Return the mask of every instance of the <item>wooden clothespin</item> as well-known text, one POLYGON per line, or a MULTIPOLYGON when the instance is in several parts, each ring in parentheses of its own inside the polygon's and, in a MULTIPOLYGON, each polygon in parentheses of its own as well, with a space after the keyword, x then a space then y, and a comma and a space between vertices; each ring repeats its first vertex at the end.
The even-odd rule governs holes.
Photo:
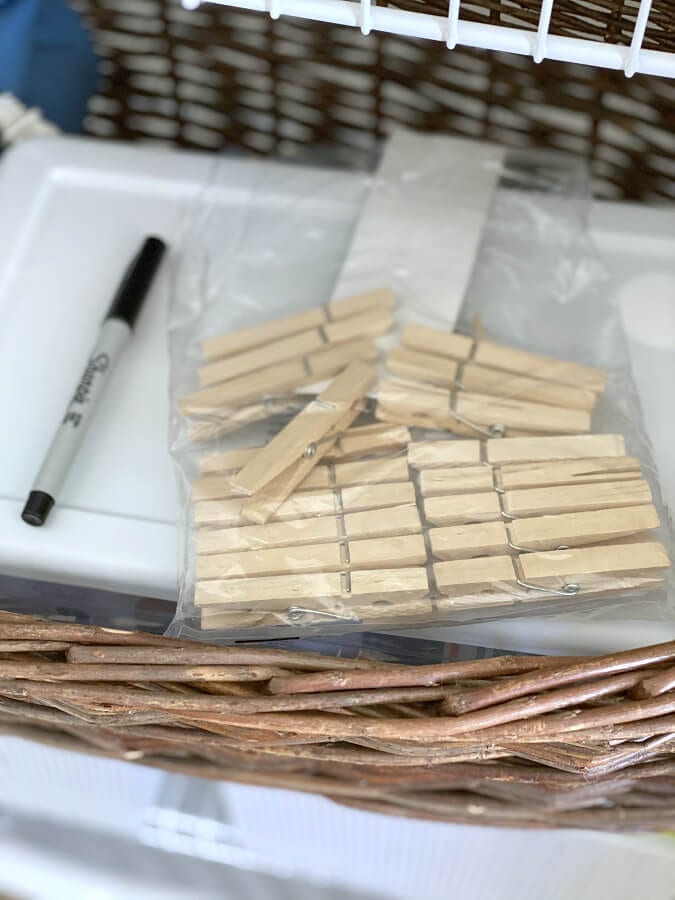
POLYGON ((663 546, 656 542, 635 542, 630 543, 588 547, 579 549, 487 557, 435 563, 433 567, 437 588, 449 598, 438 602, 439 609, 451 609, 474 604, 488 600, 512 603, 517 600, 533 600, 552 595, 566 597, 624 592, 658 585, 670 562, 663 546))
MULTIPOLYGON (((229 610, 255 610, 256 606, 266 611, 286 613, 299 606, 309 612, 321 610, 319 604, 330 603, 334 617, 360 622, 364 608, 393 603, 420 601, 429 593, 429 586, 426 567, 417 566, 400 568, 380 568, 360 570, 349 573, 328 571, 317 574, 278 575, 269 577, 232 578, 224 580, 198 581, 195 603, 201 607, 225 607, 229 610)), ((431 614, 431 605, 425 602, 425 614, 431 614)), ((410 615, 410 605, 405 612, 410 615)))
MULTIPOLYGON (((323 462, 341 462, 354 458, 367 457, 388 453, 394 453, 407 446, 411 439, 410 430, 403 426, 392 426, 385 423, 376 423, 371 425, 353 426, 340 435, 324 457, 323 462)), ((225 475, 241 468, 252 460, 261 447, 246 447, 205 456, 200 461, 202 475, 216 474, 225 475)))
POLYGON ((401 422, 446 430, 465 435, 561 433, 582 433, 590 430, 590 414, 606 382, 606 374, 593 368, 503 346, 480 338, 476 339, 412 324, 404 329, 401 347, 390 351, 387 360, 388 367, 398 380, 383 383, 377 415, 384 421, 401 422))
POLYGON ((394 294, 386 288, 357 295, 280 319, 208 339, 201 344, 206 363, 198 371, 201 388, 181 400, 180 409, 185 416, 211 418, 210 422, 197 424, 195 438, 203 440, 266 417, 265 399, 336 375, 354 360, 374 360, 377 355, 374 339, 388 331, 393 324, 394 294))
POLYGON ((335 376, 354 360, 372 361, 378 356, 374 340, 367 338, 359 338, 340 344, 332 345, 300 358, 271 365, 253 372, 201 390, 182 398, 180 405, 183 415, 232 420, 233 416, 238 416, 237 427, 265 417, 266 413, 263 399, 335 376))
POLYGON ((210 362, 199 369, 200 384, 205 387, 240 377, 271 365, 306 357, 327 347, 366 337, 374 338, 387 332, 393 324, 393 314, 389 305, 379 305, 371 308, 360 314, 346 317, 263 345, 250 350, 210 362))
POLYGON ((252 459, 232 477, 233 487, 254 497, 244 505, 242 512, 245 519, 262 524, 268 520, 312 470, 359 414, 359 402, 363 399, 375 380, 375 369, 371 366, 358 361, 350 364, 316 399, 312 401, 252 459))
MULTIPOLYGON (((199 556, 255 550, 260 551, 281 547, 307 547, 317 543, 364 540, 369 538, 407 535, 421 533, 421 521, 413 490, 407 491, 393 504, 392 489, 390 485, 381 493, 387 496, 374 496, 371 491, 361 497, 368 501, 365 509, 359 509, 353 497, 343 496, 343 491, 339 491, 336 504, 327 503, 322 507, 315 505, 313 512, 318 515, 307 515, 307 506, 295 506, 292 515, 306 517, 277 519, 264 525, 252 525, 222 518, 209 525, 224 523, 225 527, 198 527, 196 534, 196 549, 199 556)), ((322 497, 336 500, 335 492, 323 492, 322 497)))
MULTIPOLYGON (((202 343, 202 351, 206 360, 213 360, 225 357, 235 358, 240 354, 264 346, 268 349, 278 341, 294 335, 305 333, 312 329, 348 320, 373 311, 384 312, 393 310, 396 304, 395 298, 390 289, 382 288, 343 299, 331 302, 327 306, 314 308, 286 317, 268 321, 258 325, 209 338, 202 343)), ((342 340, 347 340, 343 333, 334 330, 333 336, 342 340)), ((347 323, 347 336, 354 336, 354 329, 347 323)))
MULTIPOLYGON (((294 492, 282 502, 270 520, 279 522, 297 519, 333 515, 338 511, 349 512, 384 509, 392 505, 392 484, 370 484, 325 490, 294 492)), ((250 521, 244 514, 248 499, 237 498, 220 500, 205 500, 196 502, 194 506, 194 518, 197 526, 228 526, 247 525, 250 521)), ((407 482, 396 487, 396 499, 403 505, 415 502, 414 486, 407 482)))
MULTIPOLYGON (((294 489, 299 492, 311 490, 328 490, 334 487, 340 488, 377 482, 397 483, 407 481, 409 477, 407 460, 404 455, 338 463, 325 462, 325 457, 294 489)), ((207 475, 192 483, 192 497, 194 501, 236 498, 242 492, 235 487, 236 473, 207 475)))
POLYGON ((544 433, 557 434, 588 432, 591 426, 590 414, 587 410, 562 407, 458 390, 447 390, 428 384, 399 380, 383 380, 378 388, 377 418, 384 421, 442 430, 464 435, 511 435, 544 433))
MULTIPOLYGON (((606 386, 607 374, 601 370, 584 365, 513 348, 481 338, 477 340, 463 335, 445 332, 410 323, 404 330, 402 337, 403 347, 437 359, 445 359, 462 366, 470 362, 485 369, 576 388, 582 391, 589 391, 595 394, 601 393, 606 386)), ((505 391, 509 389, 509 380, 501 376, 505 391)), ((573 396, 562 393, 561 397, 569 402, 573 396)))
POLYGON ((419 534, 387 537, 370 537, 366 539, 312 544, 311 549, 306 552, 299 553, 286 547, 207 555, 198 558, 197 577, 201 579, 227 579, 247 577, 279 576, 304 573, 339 572, 380 567, 387 568, 395 564, 397 568, 426 564, 427 558, 423 535, 419 534))
MULTIPOLYGON (((432 602, 428 599, 429 589, 426 570, 422 567, 356 573, 349 584, 339 576, 293 576, 280 587, 287 599, 268 602, 261 600, 221 604, 221 596, 229 597, 229 581, 220 589, 214 584, 209 592, 205 581, 200 608, 202 630, 237 631, 266 627, 317 626, 339 625, 341 629, 366 622, 381 628, 434 620, 435 612, 432 602), (310 597, 305 602, 298 599, 299 595, 310 597)), ((273 591, 277 584, 269 584, 273 591)))

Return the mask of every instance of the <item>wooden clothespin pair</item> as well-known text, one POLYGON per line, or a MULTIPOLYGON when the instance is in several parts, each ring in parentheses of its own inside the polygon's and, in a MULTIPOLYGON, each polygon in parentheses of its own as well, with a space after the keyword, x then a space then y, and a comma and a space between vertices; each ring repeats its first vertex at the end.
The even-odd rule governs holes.
POLYGON ((627 591, 657 585, 670 563, 665 548, 647 534, 659 525, 659 517, 637 459, 625 455, 624 439, 617 435, 585 435, 456 442, 436 440, 409 444, 410 466, 417 471, 434 564, 433 569, 437 590, 448 599, 438 599, 439 610, 456 608, 457 598, 478 591, 484 596, 512 598, 518 591, 569 596, 627 591))
MULTIPOLYGON (((397 453, 412 440, 408 427, 381 423, 374 423, 370 425, 352 426, 344 431, 326 453, 321 462, 327 464, 344 463, 351 460, 359 460, 363 457, 377 457, 397 453)), ((258 446, 235 449, 200 457, 200 467, 202 478, 193 484, 193 494, 199 485, 206 490, 210 477, 216 485, 218 480, 241 468, 253 459, 262 447, 258 446)), ((316 473, 312 473, 300 487, 306 487, 316 473)), ((215 493, 213 497, 227 497, 229 493, 215 493)), ((207 495, 197 499, 208 499, 207 495)), ((221 487, 225 487, 225 482, 221 482, 221 487)))
POLYGON ((382 381, 378 389, 377 416, 380 420, 449 431, 460 435, 511 436, 534 434, 568 434, 590 432, 592 410, 606 383, 606 373, 593 368, 507 347, 494 342, 410 324, 403 331, 402 346, 391 351, 387 358, 388 368, 396 378, 382 381))
POLYGON ((268 406, 266 399, 337 375, 354 360, 373 361, 378 356, 374 339, 392 328, 395 299, 390 289, 381 289, 358 295, 290 316, 208 339, 201 346, 206 363, 198 370, 201 389, 183 398, 179 407, 185 416, 218 420, 223 424, 221 431, 236 428, 265 417, 274 406, 268 406))
POLYGON ((332 449, 344 430, 350 426, 359 414, 363 400, 377 378, 373 365, 355 360, 336 377, 318 397, 307 404, 293 420, 228 479, 230 488, 251 498, 242 504, 241 513, 245 521, 264 524, 293 492, 309 475, 321 459, 332 449))
POLYGON ((410 443, 405 458, 401 454, 320 464, 299 490, 279 506, 267 525, 247 525, 240 500, 230 498, 215 465, 236 466, 246 459, 213 457, 202 480, 203 499, 196 501, 197 541, 197 583, 195 599, 205 628, 235 628, 269 624, 324 623, 334 620, 379 624, 443 621, 456 610, 562 596, 573 597, 657 586, 669 561, 664 548, 647 534, 660 523, 637 460, 626 456, 622 438, 613 434, 476 441, 426 441, 410 443))

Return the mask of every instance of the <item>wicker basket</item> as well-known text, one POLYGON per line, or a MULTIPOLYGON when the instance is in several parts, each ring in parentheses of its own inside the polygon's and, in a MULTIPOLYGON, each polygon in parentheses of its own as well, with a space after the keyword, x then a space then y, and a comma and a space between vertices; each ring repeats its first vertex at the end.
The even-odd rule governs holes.
MULTIPOLYGON (((115 4, 105 0, 77 0, 89 20, 104 65, 100 96, 93 100, 86 126, 90 134, 113 138, 157 140, 208 150, 231 146, 291 158, 305 158, 318 147, 332 162, 359 167, 369 164, 378 140, 395 125, 489 139, 514 147, 541 146, 570 151, 591 158, 598 196, 648 200, 675 198, 672 139, 675 128, 675 83, 641 75, 628 80, 623 73, 549 61, 538 65, 526 57, 461 48, 450 51, 442 44, 375 34, 365 38, 353 29, 289 19, 274 21, 265 16, 206 5, 195 11, 182 10, 177 0, 115 4)), ((572 0, 559 0, 554 5, 550 33, 618 43, 629 43, 637 5, 629 0, 599 0, 590 16, 586 4, 572 0)), ((541 0, 480 0, 462 4, 462 19, 508 25, 536 31, 541 0)), ((675 52, 675 2, 663 0, 653 5, 643 47, 675 52)), ((392 5, 447 16, 447 0, 397 0, 392 5)))
POLYGON ((0 613, 0 724, 5 731, 60 747, 140 762, 167 770, 211 778, 318 793, 348 805, 379 812, 451 822, 528 827, 578 827, 613 830, 666 829, 675 825, 675 642, 599 658, 505 657, 429 666, 407 666, 325 657, 257 647, 214 647, 141 634, 38 620, 0 613))

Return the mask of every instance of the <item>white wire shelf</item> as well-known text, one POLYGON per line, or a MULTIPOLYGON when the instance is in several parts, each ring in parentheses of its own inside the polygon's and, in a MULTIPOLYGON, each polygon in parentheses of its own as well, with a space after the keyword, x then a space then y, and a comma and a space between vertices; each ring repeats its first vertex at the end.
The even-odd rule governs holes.
MULTIPOLYGON (((537 31, 528 31, 521 28, 462 20, 461 0, 448 0, 448 12, 445 17, 421 12, 377 6, 370 0, 205 0, 219 5, 251 11, 266 12, 274 19, 284 16, 359 28, 365 36, 373 31, 443 42, 451 49, 460 46, 513 53, 532 57, 537 63, 547 59, 622 71, 629 77, 636 73, 675 78, 675 53, 642 48, 652 6, 652 0, 640 0, 630 44, 624 45, 597 40, 556 35, 549 32, 555 0, 542 0, 537 31)), ((196 9, 202 4, 202 0, 182 0, 186 9, 196 9)), ((593 8, 589 2, 589 14, 593 8)))

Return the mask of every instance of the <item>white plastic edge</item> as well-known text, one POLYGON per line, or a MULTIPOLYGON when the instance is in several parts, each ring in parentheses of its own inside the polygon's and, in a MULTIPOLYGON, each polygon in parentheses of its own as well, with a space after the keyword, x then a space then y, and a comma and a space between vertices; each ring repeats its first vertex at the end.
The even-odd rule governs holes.
MULTIPOLYGON (((538 61, 545 59, 589 65, 599 68, 622 70, 629 76, 636 73, 675 78, 675 55, 668 52, 640 49, 651 3, 642 0, 635 34, 631 47, 547 34, 550 9, 544 11, 538 33, 510 27, 464 21, 458 18, 460 4, 453 0, 448 17, 375 6, 365 0, 273 0, 273 17, 283 15, 399 35, 433 40, 460 46, 514 53, 531 57, 538 61), (364 15, 364 5, 370 6, 369 13, 364 15)), ((252 11, 270 12, 270 0, 207 0, 220 5, 252 11)), ((186 9, 197 9, 201 0, 182 0, 186 9)))

